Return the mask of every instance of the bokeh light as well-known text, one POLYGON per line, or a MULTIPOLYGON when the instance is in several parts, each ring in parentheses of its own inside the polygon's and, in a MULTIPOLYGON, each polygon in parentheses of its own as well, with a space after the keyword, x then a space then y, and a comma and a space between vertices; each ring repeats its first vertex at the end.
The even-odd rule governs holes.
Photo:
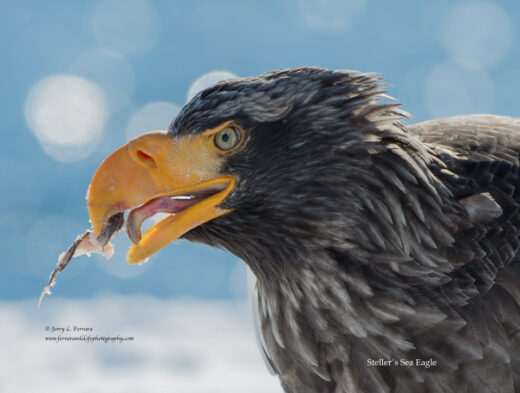
POLYGON ((343 32, 352 27, 359 18, 366 6, 366 0, 297 0, 298 8, 305 23, 308 27, 318 32, 334 34, 343 32))
POLYGON ((492 107, 494 92, 493 80, 484 72, 475 70, 471 70, 452 64, 442 64, 434 67, 429 74, 426 81, 425 90, 425 100, 431 114, 435 117, 443 117, 455 115, 475 113, 488 113, 492 111, 492 107))
POLYGON ((496 4, 484 1, 472 1, 459 4, 451 8, 446 18, 442 32, 442 43, 451 56, 454 62, 472 69, 483 69, 498 64, 506 55, 512 44, 514 33, 510 19, 506 12, 496 4))
POLYGON ((195 80, 191 85, 188 91, 187 96, 187 101, 189 101, 199 92, 223 80, 232 79, 237 77, 236 75, 230 72, 226 71, 213 71, 203 75, 195 80))
POLYGON ((153 102, 144 106, 132 115, 127 126, 126 133, 127 141, 145 132, 159 130, 166 130, 179 112, 181 108, 177 105, 169 102, 153 102))
POLYGON ((104 0, 99 5, 95 13, 92 29, 101 46, 109 48, 128 55, 143 55, 152 49, 155 45, 159 36, 160 26, 160 19, 154 7, 149 1, 143 0, 104 0))
POLYGON ((63 74, 48 77, 42 80, 32 87, 25 102, 25 113, 26 121, 46 152, 54 158, 60 161, 75 161, 90 155, 102 135, 107 115, 107 106, 105 97, 101 89, 95 84, 83 78, 73 75, 63 74))
POLYGON ((116 111, 121 109, 127 105, 134 90, 135 78, 132 67, 128 61, 121 55, 113 51, 101 48, 97 48, 83 53, 74 63, 70 71, 76 75, 81 76, 98 84, 103 90, 108 101, 110 111, 116 111))

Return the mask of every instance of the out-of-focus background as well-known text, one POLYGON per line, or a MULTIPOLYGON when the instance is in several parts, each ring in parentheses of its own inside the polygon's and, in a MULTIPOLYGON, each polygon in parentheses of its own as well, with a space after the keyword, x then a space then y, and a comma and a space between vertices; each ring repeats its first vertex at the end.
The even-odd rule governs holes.
POLYGON ((141 266, 128 266, 124 258, 130 243, 122 233, 115 241, 116 255, 109 261, 97 256, 76 258, 58 278, 52 294, 37 311, 36 302, 61 252, 89 226, 85 200, 86 189, 96 168, 111 151, 142 132, 166 128, 182 106, 198 91, 224 78, 254 75, 274 69, 305 65, 379 72, 390 85, 389 90, 413 116, 410 122, 463 113, 493 113, 518 116, 520 83, 520 2, 492 1, 279 0, 257 1, 228 0, 166 1, 138 0, 40 1, 0 1, 0 128, 1 132, 0 235, 0 392, 173 392, 188 393, 281 392, 274 377, 269 376, 256 349, 247 307, 244 265, 233 256, 221 251, 180 241, 172 244, 141 266), (120 342, 46 341, 46 337, 80 336, 86 332, 52 332, 52 328, 92 327, 91 336, 134 338, 120 342))

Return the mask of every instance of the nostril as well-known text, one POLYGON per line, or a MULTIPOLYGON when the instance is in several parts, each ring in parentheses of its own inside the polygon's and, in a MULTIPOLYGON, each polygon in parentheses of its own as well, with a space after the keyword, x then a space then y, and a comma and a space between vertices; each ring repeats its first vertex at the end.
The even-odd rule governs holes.
POLYGON ((148 154, 142 151, 143 150, 138 150, 137 154, 142 158, 147 159, 152 159, 152 157, 148 154))
POLYGON ((137 150, 136 155, 140 163, 147 167, 156 168, 157 168, 157 165, 155 161, 151 155, 142 150, 137 150))

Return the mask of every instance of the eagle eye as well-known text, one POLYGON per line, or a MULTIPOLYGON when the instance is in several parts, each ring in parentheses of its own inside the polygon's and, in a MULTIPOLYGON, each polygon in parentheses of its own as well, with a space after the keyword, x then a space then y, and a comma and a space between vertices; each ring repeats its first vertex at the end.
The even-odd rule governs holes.
POLYGON ((241 137, 241 133, 237 129, 233 127, 226 127, 217 133, 216 133, 214 141, 216 146, 220 149, 225 151, 231 149, 237 145, 240 141, 241 137))

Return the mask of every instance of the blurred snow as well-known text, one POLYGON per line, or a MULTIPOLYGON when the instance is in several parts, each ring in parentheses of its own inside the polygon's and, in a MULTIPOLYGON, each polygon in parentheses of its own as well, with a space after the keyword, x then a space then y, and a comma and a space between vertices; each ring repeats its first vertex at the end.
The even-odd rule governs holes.
POLYGON ((92 27, 93 31, 101 46, 109 48, 128 55, 143 55, 150 51, 156 44, 159 37, 160 27, 160 20, 158 15, 152 4, 148 1, 144 0, 104 0, 99 5, 95 13, 92 27))
POLYGON ((199 92, 223 80, 231 79, 237 77, 236 75, 227 71, 213 71, 203 75, 195 80, 191 85, 188 91, 187 96, 187 101, 189 101, 199 92))
POLYGON ((451 8, 445 20, 442 30, 442 43, 451 56, 454 62, 472 69, 482 69, 498 64, 505 56, 511 47, 514 36, 514 31, 508 14, 499 6, 487 1, 472 1, 458 4, 451 8))
POLYGON ((89 155, 95 148, 103 132, 107 115, 107 106, 105 97, 101 89, 97 85, 86 79, 74 75, 62 74, 48 77, 35 84, 28 93, 25 104, 25 117, 29 126, 46 152, 55 159, 61 161, 76 161, 89 155))
POLYGON ((131 65, 125 58, 116 52, 105 49, 98 48, 83 53, 74 63, 71 69, 72 73, 86 78, 98 84, 103 90, 107 98, 110 111, 116 111, 126 106, 129 102, 134 90, 135 80, 135 76, 131 65))
POLYGON ((353 26, 358 18, 366 7, 366 0, 298 0, 298 8, 307 26, 314 30, 319 32, 332 34, 344 32, 353 26))
POLYGON ((277 379, 268 373, 255 342, 248 306, 245 302, 160 299, 141 295, 125 296, 108 295, 87 300, 69 300, 53 296, 36 309, 36 298, 29 301, 0 301, 0 348, 0 388, 1 392, 28 393, 43 391, 78 393, 97 392, 126 393, 211 393, 281 393, 277 379), (53 342, 45 341, 46 336, 56 336, 45 331, 46 326, 55 327, 77 326, 94 328, 90 335, 134 337, 134 340, 119 343, 53 342))
POLYGON ((494 85, 492 80, 485 72, 467 69, 453 64, 441 64, 434 67, 427 77, 425 88, 425 100, 431 114, 435 117, 443 117, 455 115, 474 113, 488 113, 492 111, 492 106, 494 95, 494 85))
POLYGON ((179 106, 175 104, 167 102, 153 102, 144 106, 133 114, 130 119, 126 131, 126 136, 128 141, 148 131, 165 130, 169 127, 170 123, 175 119, 180 110, 179 106))

